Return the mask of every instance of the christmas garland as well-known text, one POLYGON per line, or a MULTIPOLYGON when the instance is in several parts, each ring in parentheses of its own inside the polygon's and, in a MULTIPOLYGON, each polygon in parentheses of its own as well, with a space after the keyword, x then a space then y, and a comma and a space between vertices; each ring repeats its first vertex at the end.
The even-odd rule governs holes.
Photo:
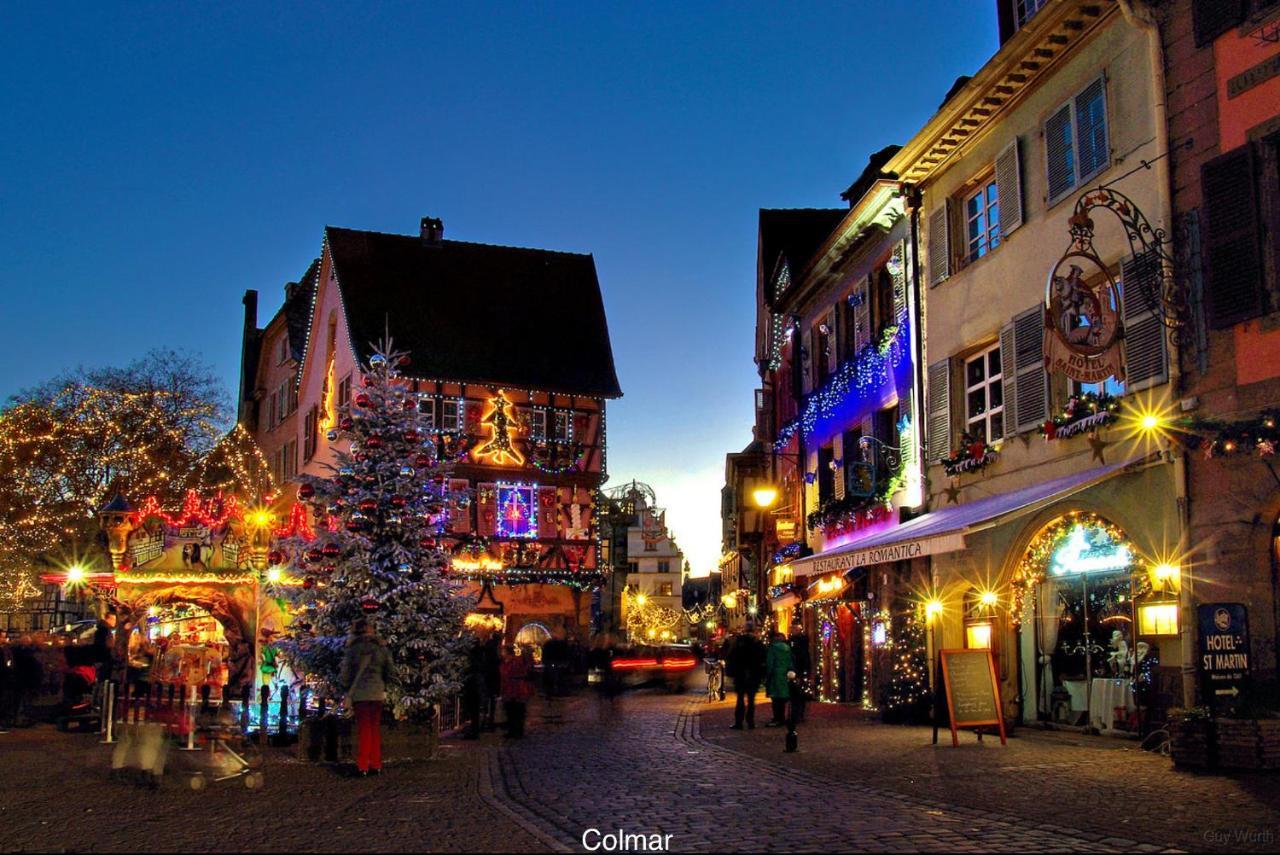
POLYGON ((983 440, 976 440, 966 433, 962 435, 962 445, 953 452, 951 456, 941 461, 947 476, 954 477, 962 473, 974 472, 987 467, 999 459, 999 452, 990 446, 983 440))
POLYGON ((1199 420, 1193 422, 1188 426, 1197 434, 1189 444, 1202 450, 1205 459, 1254 454, 1262 458, 1275 456, 1277 448, 1280 444, 1280 411, 1267 411, 1252 421, 1230 422, 1199 420))
MULTIPOLYGON (((1052 556, 1062 542, 1078 526, 1084 526, 1102 531, 1114 544, 1123 544, 1131 542, 1120 528, 1097 514, 1090 512, 1072 512, 1055 520, 1038 533, 1029 545, 1013 576, 1012 589, 1011 616, 1015 624, 1020 623, 1024 614, 1026 599, 1045 578, 1052 556)), ((1147 591, 1143 589, 1134 591, 1135 597, 1147 591)), ((1135 565, 1141 562, 1133 549, 1135 565)))
POLYGON ((809 394, 803 404, 800 415, 782 427, 775 442, 775 450, 784 451, 792 438, 802 429, 806 436, 810 435, 820 420, 832 418, 846 401, 854 397, 868 398, 893 379, 896 368, 907 358, 907 328, 905 320, 885 328, 878 343, 867 344, 838 367, 822 386, 809 394))
POLYGON ((1064 439, 1094 430, 1112 423, 1116 420, 1120 401, 1112 395, 1090 392, 1083 395, 1074 395, 1069 398, 1061 413, 1046 421, 1041 427, 1041 432, 1047 441, 1064 439))

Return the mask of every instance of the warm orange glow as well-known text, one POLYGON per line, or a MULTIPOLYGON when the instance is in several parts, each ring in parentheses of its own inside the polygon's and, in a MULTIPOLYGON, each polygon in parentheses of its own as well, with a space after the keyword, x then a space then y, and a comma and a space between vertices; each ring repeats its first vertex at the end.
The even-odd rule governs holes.
POLYGON ((515 447, 512 438, 520 427, 510 403, 505 396, 504 390, 499 389, 495 397, 489 399, 489 410, 480 422, 489 427, 490 437, 485 444, 476 448, 473 452, 475 457, 497 465, 523 465, 525 461, 523 456, 515 447))
POLYGON ((319 429, 323 434, 337 426, 337 415, 334 403, 335 391, 335 362, 334 355, 330 354, 328 361, 325 378, 322 390, 322 399, 320 408, 321 414, 319 429))
POLYGON ((500 571, 505 568, 502 562, 487 555, 483 555, 475 559, 460 557, 453 558, 451 562, 451 570, 463 572, 490 571, 500 571))
POLYGON ((760 508, 767 508, 772 506, 776 501, 778 494, 777 488, 772 486, 766 485, 754 489, 752 493, 752 497, 756 506, 760 508))

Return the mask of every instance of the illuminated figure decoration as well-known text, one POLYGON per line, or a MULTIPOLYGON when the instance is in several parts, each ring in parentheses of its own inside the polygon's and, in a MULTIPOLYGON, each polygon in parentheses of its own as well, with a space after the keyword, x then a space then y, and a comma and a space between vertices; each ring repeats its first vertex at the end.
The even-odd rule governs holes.
POLYGON ((490 427, 491 435, 488 441, 473 452, 478 457, 488 457, 490 462, 500 465, 524 465, 524 457, 517 451, 512 442, 511 433, 513 429, 518 429, 519 425, 513 414, 507 414, 510 403, 505 397, 504 391, 499 389, 495 397, 489 400, 492 410, 480 421, 490 427))
POLYGON ((538 532, 536 494, 536 487, 522 484, 500 484, 497 489, 498 503, 498 510, 496 523, 497 533, 500 537, 535 538, 538 532))
POLYGON ((335 401, 335 385, 334 381, 335 365, 335 356, 330 352, 322 390, 320 433, 326 433, 338 426, 338 422, 335 401))

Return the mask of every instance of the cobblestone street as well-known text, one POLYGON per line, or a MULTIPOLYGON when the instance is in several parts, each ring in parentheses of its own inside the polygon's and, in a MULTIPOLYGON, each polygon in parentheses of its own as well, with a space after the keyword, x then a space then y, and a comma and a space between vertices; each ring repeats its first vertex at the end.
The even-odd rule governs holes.
POLYGON ((234 783, 191 794, 172 776, 158 794, 106 779, 108 752, 91 737, 37 729, 0 735, 0 821, 7 850, 467 851, 582 851, 584 831, 670 834, 671 851, 1027 851, 1273 850, 1280 799, 1271 777, 1190 775, 1172 770, 1168 761, 1112 741, 1025 732, 1005 747, 968 738, 959 750, 929 745, 929 730, 860 722, 848 710, 815 706, 801 734, 801 752, 784 755, 781 730, 729 731, 731 709, 686 697, 637 693, 608 704, 586 696, 534 707, 527 739, 508 743, 489 735, 476 744, 448 739, 435 762, 391 761, 381 779, 353 781, 275 750, 268 757, 266 792, 250 793, 234 783))

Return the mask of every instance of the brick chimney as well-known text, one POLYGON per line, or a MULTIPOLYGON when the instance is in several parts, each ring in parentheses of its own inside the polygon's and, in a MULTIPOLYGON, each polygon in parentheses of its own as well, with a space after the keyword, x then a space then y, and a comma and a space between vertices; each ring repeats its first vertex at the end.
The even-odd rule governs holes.
POLYGON ((420 230, 420 235, 422 243, 426 246, 439 246, 443 243, 444 229, 443 220, 439 218, 427 217, 423 217, 421 221, 420 230))

